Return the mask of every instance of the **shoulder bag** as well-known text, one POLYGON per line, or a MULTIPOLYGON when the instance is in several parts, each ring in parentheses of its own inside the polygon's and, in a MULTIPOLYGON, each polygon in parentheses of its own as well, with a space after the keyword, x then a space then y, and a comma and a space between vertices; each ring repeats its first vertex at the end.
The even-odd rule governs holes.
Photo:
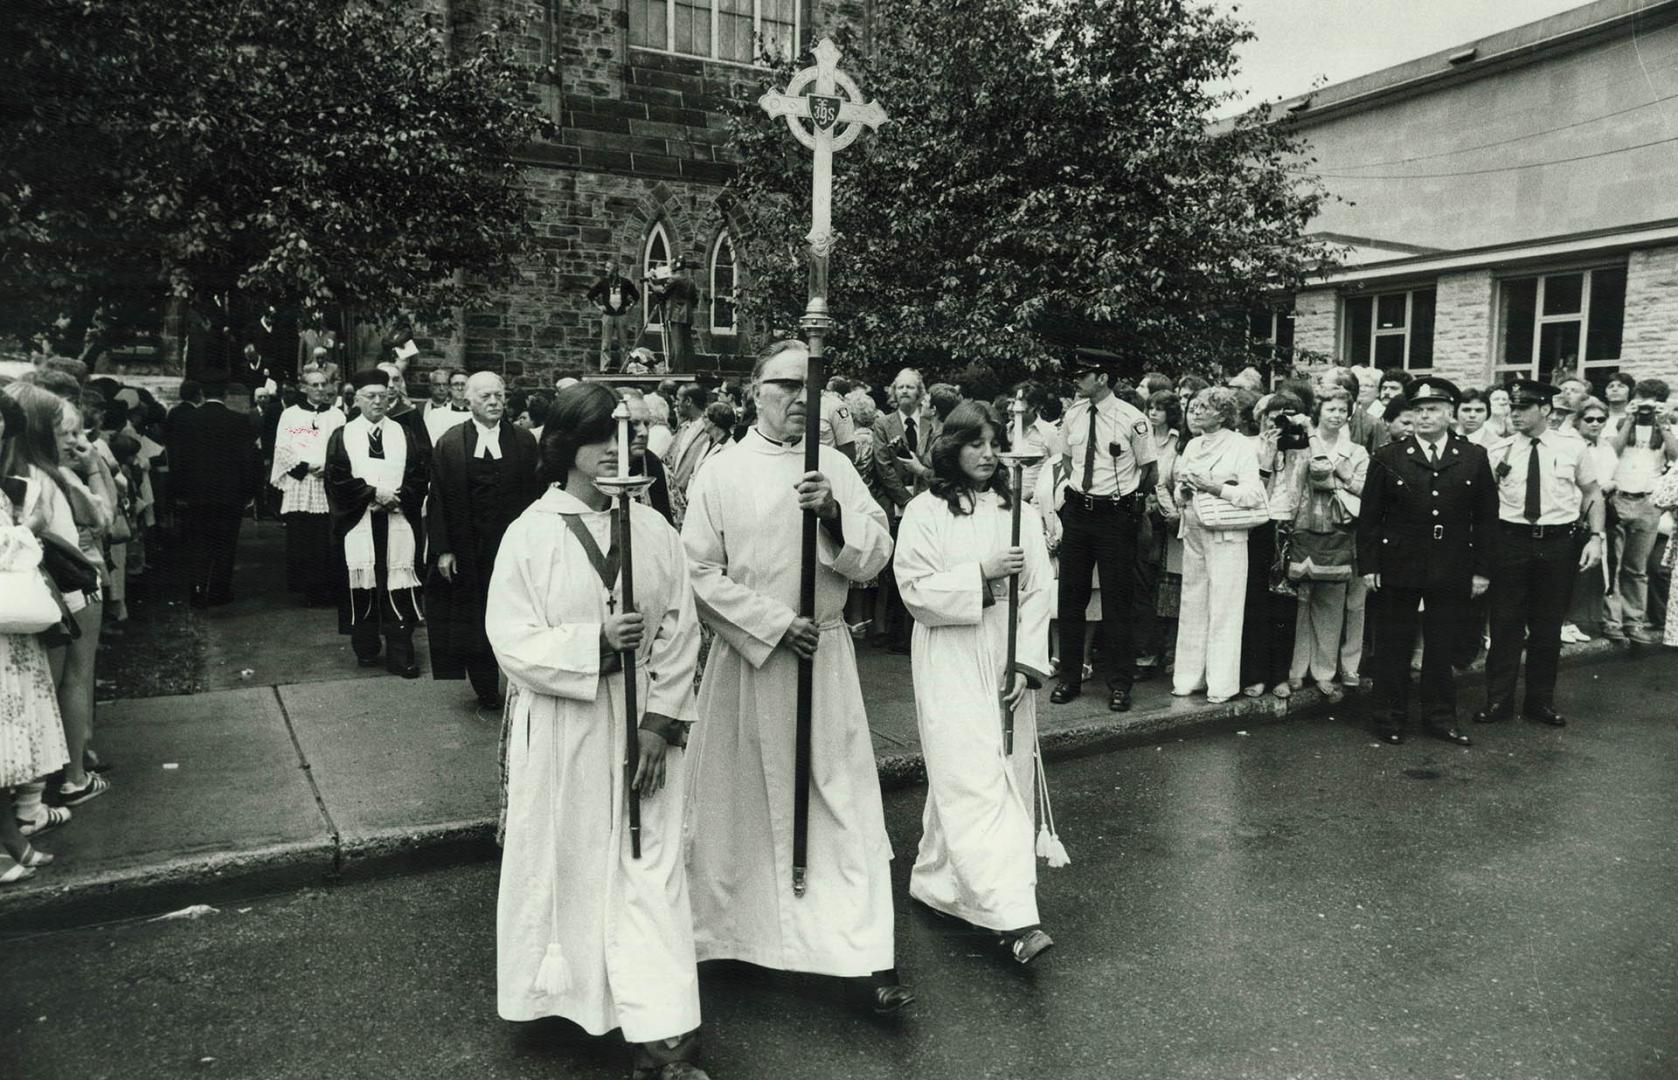
POLYGON ((1261 526, 1270 520, 1268 507, 1264 505, 1249 508, 1239 507, 1228 501, 1206 492, 1196 492, 1193 496, 1194 511, 1202 526, 1209 529, 1224 531, 1245 531, 1261 526))

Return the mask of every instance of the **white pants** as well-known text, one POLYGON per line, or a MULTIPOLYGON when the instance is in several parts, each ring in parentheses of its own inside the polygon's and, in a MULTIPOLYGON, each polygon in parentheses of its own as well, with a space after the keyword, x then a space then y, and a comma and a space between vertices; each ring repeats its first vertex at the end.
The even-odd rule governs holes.
POLYGON ((1369 589, 1360 575, 1355 575, 1346 586, 1344 627, 1339 656, 1339 667, 1343 677, 1349 682, 1361 674, 1361 663, 1364 645, 1365 621, 1369 589))
POLYGON ((1231 697, 1239 691, 1241 647, 1248 559, 1245 533, 1234 533, 1234 540, 1224 540, 1211 531, 1190 522, 1184 534, 1182 583, 1173 690, 1180 694, 1194 693, 1204 685, 1208 697, 1231 697))

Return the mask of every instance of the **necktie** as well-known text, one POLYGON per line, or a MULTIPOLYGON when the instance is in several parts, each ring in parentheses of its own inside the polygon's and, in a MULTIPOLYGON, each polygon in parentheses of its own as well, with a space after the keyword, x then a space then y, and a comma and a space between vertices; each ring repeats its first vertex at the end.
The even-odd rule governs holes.
POLYGON ((918 441, 915 423, 912 417, 904 417, 904 437, 906 446, 913 452, 918 450, 918 441))
POLYGON ((377 427, 370 427, 368 435, 368 457, 373 458, 384 459, 382 428, 377 427))
POLYGON ((1437 451, 1435 443, 1427 442, 1424 446, 1430 468, 1437 467, 1437 451))
POLYGON ((1096 424, 1096 410, 1093 403, 1090 408, 1090 421, 1087 439, 1082 481, 1082 490, 1085 495, 1092 494, 1097 433, 1096 424))
POLYGON ((1524 515, 1528 522, 1537 523, 1542 514, 1539 440, 1532 438, 1527 467, 1524 515))

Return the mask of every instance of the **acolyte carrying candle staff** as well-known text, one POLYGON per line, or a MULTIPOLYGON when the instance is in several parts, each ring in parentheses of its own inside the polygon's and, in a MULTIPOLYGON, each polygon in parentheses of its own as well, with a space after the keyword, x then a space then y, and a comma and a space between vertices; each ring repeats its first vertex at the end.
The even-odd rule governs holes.
MULTIPOLYGON (((596 486, 614 495, 617 503, 614 530, 621 559, 622 607, 625 614, 635 612, 633 547, 631 517, 634 494, 655 482, 650 476, 630 476, 630 412, 626 402, 620 401, 612 415, 617 427, 617 476, 595 479, 596 486)), ((634 783, 638 762, 638 733, 640 720, 636 678, 636 652, 632 648, 620 652, 624 681, 625 723, 627 732, 624 768, 624 785, 627 801, 627 816, 632 858, 641 858, 641 826, 639 793, 634 783)))

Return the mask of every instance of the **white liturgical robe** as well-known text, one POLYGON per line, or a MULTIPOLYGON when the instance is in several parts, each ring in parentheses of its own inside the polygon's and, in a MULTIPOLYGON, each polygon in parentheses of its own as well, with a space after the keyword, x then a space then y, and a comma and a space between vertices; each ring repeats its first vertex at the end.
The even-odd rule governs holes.
MULTIPOLYGON (((624 787, 626 740, 622 671, 602 675, 601 624, 612 611, 622 611, 620 577, 609 595, 583 547, 559 516, 577 514, 603 553, 611 550, 612 514, 593 511, 556 485, 510 526, 500 546, 489 590, 485 631, 508 681, 505 839, 497 913, 498 1011, 508 1021, 560 1015, 598 1036, 619 1026, 630 1043, 677 1037, 700 1026, 698 986, 680 829, 687 770, 682 749, 668 749, 666 786, 641 801, 641 858, 632 859, 624 787), (543 962, 557 949, 562 975, 543 962)), ((643 710, 682 721, 693 720, 692 687, 699 646, 699 630, 680 539, 658 513, 636 504, 632 512, 635 600, 648 628, 637 661, 638 700, 643 710)))
POLYGON ((822 636, 813 664, 812 787, 809 803, 807 892, 795 898, 791 886, 794 803, 794 751, 798 658, 779 644, 799 607, 801 522, 795 487, 803 473, 803 446, 773 443, 754 430, 711 460, 692 482, 683 532, 701 618, 716 631, 700 689, 701 723, 691 744, 686 823, 696 942, 699 959, 736 959, 769 968, 853 977, 893 968, 893 916, 889 873, 890 855, 873 748, 857 675, 854 647, 842 616, 850 582, 872 579, 886 565, 892 546, 885 516, 848 459, 835 448, 819 447, 820 471, 831 481, 843 543, 819 528, 816 613, 822 636))
MULTIPOLYGON (((899 527, 894 567, 903 602, 916 621, 911 642, 917 719, 929 779, 922 838, 910 881, 911 897, 986 930, 1016 930, 1037 925, 1033 811, 1036 736, 1035 693, 1028 691, 1015 710, 1013 754, 1005 757, 1000 700, 1007 654, 1008 579, 985 582, 980 563, 1010 546, 1011 512, 994 492, 980 494, 971 514, 955 515, 945 500, 928 491, 909 502, 899 527)), ((1026 560, 1021 575, 1015 669, 1042 683, 1048 678, 1049 597, 1055 586, 1039 516, 1029 508, 1022 516, 1021 544, 1026 560)))

